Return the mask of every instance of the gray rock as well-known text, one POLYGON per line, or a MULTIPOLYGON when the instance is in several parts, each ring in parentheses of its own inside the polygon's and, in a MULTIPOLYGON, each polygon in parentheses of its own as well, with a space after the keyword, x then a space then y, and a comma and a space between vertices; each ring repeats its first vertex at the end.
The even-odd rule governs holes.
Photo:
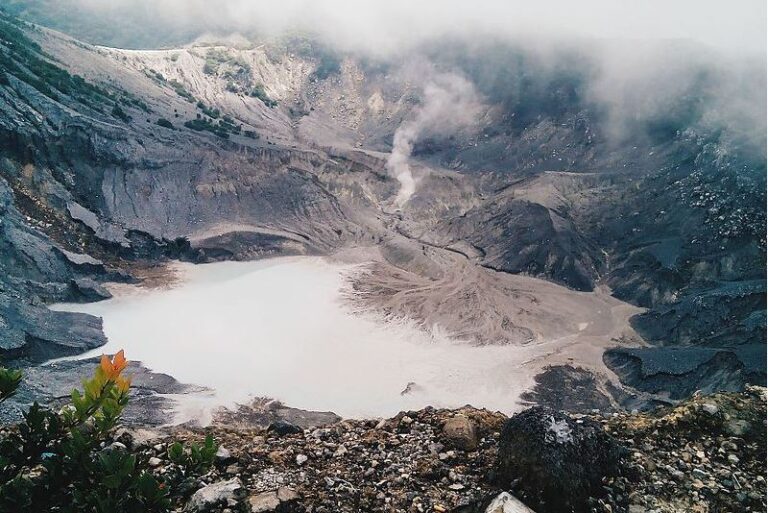
POLYGON ((741 437, 747 434, 751 430, 751 426, 749 422, 745 420, 739 419, 733 419, 726 422, 724 426, 725 431, 732 436, 741 437))
POLYGON ((707 479, 708 475, 705 471, 699 468, 694 468, 692 471, 692 475, 698 478, 703 479, 707 479))
POLYGON ((495 497, 485 510, 485 513, 534 513, 534 511, 529 508, 516 498, 507 492, 503 492, 495 497))
POLYGON ((98 282, 90 278, 79 278, 72 281, 74 285, 82 297, 88 301, 95 301, 112 298, 112 294, 98 282))
POLYGON ((219 446, 219 447, 215 455, 216 459, 220 462, 226 462, 232 459, 232 456, 229 450, 223 446, 219 446))
POLYGON ((465 450, 473 450, 477 448, 479 440, 477 429, 473 421, 465 416, 458 415, 448 420, 447 420, 442 430, 443 435, 449 444, 457 448, 465 450))
POLYGON ((263 513, 277 510, 281 505, 298 500, 300 496, 296 491, 288 487, 281 487, 276 490, 256 494, 251 496, 248 500, 252 513, 263 513))
MULTIPOLYGON (((79 360, 62 360, 26 368, 19 392, 15 396, 0 404, 0 422, 14 422, 20 420, 20 411, 34 400, 48 404, 55 409, 61 407, 63 398, 69 397, 73 388, 80 387, 83 379, 91 375, 99 360, 94 358, 79 360)), ((130 362, 125 373, 132 377, 132 398, 123 414, 123 426, 143 428, 130 433, 135 433, 138 442, 160 438, 160 433, 150 428, 166 424, 175 404, 167 395, 193 392, 201 388, 180 383, 168 375, 152 372, 136 362, 130 362)), ((161 447, 160 452, 165 450, 161 447)))
POLYGON ((237 500, 241 496, 244 489, 238 477, 227 481, 222 481, 207 485, 195 492, 186 506, 185 510, 191 513, 204 512, 218 505, 237 500))
POLYGON ((265 492, 252 496, 248 500, 252 513, 260 513, 274 511, 280 506, 280 501, 275 490, 269 492, 265 492))

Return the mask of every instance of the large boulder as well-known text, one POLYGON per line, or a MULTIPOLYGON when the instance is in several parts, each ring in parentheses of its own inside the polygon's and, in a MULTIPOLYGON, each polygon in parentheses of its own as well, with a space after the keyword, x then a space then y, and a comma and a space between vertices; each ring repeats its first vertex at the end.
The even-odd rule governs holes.
POLYGON ((515 415, 506 422, 501 432, 495 477, 501 487, 511 489, 539 513, 588 512, 588 498, 602 495, 602 479, 617 473, 623 450, 619 444, 603 430, 601 425, 586 418, 575 420, 565 414, 541 407, 534 407, 515 415))

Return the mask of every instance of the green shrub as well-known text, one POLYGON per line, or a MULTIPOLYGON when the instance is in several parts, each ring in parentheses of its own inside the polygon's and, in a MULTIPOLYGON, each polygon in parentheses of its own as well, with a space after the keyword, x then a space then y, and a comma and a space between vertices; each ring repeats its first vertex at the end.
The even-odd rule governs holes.
POLYGON ((206 61, 203 68, 203 72, 208 75, 215 75, 218 70, 219 63, 206 59, 206 61))
POLYGON ((178 442, 173 443, 168 450, 168 455, 170 460, 181 468, 184 474, 187 475, 198 473, 211 466, 214 460, 218 448, 211 435, 207 435, 202 446, 194 442, 187 447, 178 442))
POLYGON ((183 84, 172 78, 168 83, 174 90, 177 94, 185 99, 190 102, 194 102, 195 100, 194 96, 186 90, 183 84))
POLYGON ((228 139, 230 134, 227 130, 227 124, 214 123, 209 120, 197 118, 198 119, 189 120, 184 123, 184 126, 196 131, 208 131, 224 139, 228 139))
POLYGON ((126 113, 120 106, 116 104, 112 107, 111 113, 113 117, 117 118, 126 123, 130 122, 132 120, 131 116, 126 113))
POLYGON ((202 101, 197 101, 197 107, 202 110, 203 113, 209 117, 215 119, 220 116, 220 111, 215 108, 206 106, 202 101))
POLYGON ((263 102, 267 106, 271 108, 275 107, 278 103, 274 100, 270 99, 265 90, 263 84, 258 84, 251 90, 250 96, 257 98, 263 102))
POLYGON ((164 118, 159 118, 156 123, 158 125, 162 127, 170 129, 174 129, 174 127, 172 123, 168 120, 164 118))
MULTIPOLYGON (((86 512, 101 513, 156 513, 170 511, 170 490, 179 483, 172 477, 162 481, 152 475, 145 462, 140 460, 121 446, 104 446, 118 424, 120 416, 128 402, 130 381, 121 374, 127 363, 121 350, 113 359, 103 357, 92 378, 83 381, 83 390, 73 389, 70 403, 57 413, 35 403, 23 415, 23 422, 15 429, 9 429, 0 436, 0 513, 56 511, 64 513, 86 512)), ((213 461, 217 448, 212 438, 208 437, 202 446, 194 444, 187 448, 178 444, 172 444, 172 452, 185 474, 204 471, 213 461)), ((21 371, 0 367, 0 403, 15 394, 21 381, 21 371)))
POLYGON ((18 389, 22 378, 22 372, 19 370, 0 367, 0 403, 13 396, 18 389))

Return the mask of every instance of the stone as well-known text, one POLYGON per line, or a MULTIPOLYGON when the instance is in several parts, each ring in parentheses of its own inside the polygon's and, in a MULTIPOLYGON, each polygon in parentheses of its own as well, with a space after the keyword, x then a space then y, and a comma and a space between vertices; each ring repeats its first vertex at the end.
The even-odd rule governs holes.
POLYGON ((301 466, 302 465, 308 460, 308 457, 306 455, 302 454, 298 454, 295 459, 297 465, 301 466))
POLYGON ((253 513, 261 513, 275 511, 280 505, 280 500, 277 495, 277 491, 270 491, 251 496, 248 500, 250 507, 250 511, 253 513))
POLYGON ((486 509, 484 513, 534 513, 534 511, 529 508, 516 498, 507 492, 502 492, 492 500, 486 509))
POLYGON ((459 449, 470 451, 477 448, 479 441, 476 427, 473 421, 464 415, 457 415, 446 421, 442 429, 443 436, 449 444, 459 449))
POLYGON ((190 499, 186 507, 186 511, 191 512, 202 512, 207 511, 215 506, 237 500, 244 490, 241 481, 237 478, 229 480, 213 483, 203 487, 196 491, 190 499))
POLYGON ((232 456, 229 450, 223 446, 219 446, 215 455, 217 461, 222 462, 226 462, 232 459, 232 456))
POLYGON ((291 488, 287 487, 280 487, 277 491, 277 495, 281 503, 294 501, 300 499, 300 494, 291 488))
POLYGON ((542 504, 536 509, 540 513, 551 513, 564 511, 583 512, 589 511, 589 499, 601 497, 605 492, 602 486, 604 477, 614 477, 618 475, 622 456, 628 451, 605 432, 600 424, 585 417, 578 423, 567 415, 544 407, 535 407, 516 414, 505 423, 500 436, 495 478, 500 488, 520 490, 535 504, 542 504))
POLYGON ((149 466, 155 468, 153 467, 157 467, 161 465, 162 461, 160 458, 156 457, 150 457, 148 461, 149 466))
POLYGON ((248 501, 251 513, 264 513, 278 510, 282 510, 281 506, 299 499, 300 495, 294 489, 287 487, 281 487, 276 490, 269 491, 256 494, 249 497, 248 501))
POLYGON ((750 431, 751 427, 750 423, 747 421, 739 419, 733 419, 725 423, 724 428, 727 433, 732 436, 741 437, 745 435, 750 431))
POLYGON ((703 403, 701 406, 702 411, 703 411, 710 415, 715 415, 718 413, 719 409, 717 405, 713 403, 703 403))
POLYGON ((266 432, 274 434, 278 436, 283 436, 293 434, 300 434, 304 431, 298 426, 289 422, 282 420, 276 420, 269 425, 266 432))

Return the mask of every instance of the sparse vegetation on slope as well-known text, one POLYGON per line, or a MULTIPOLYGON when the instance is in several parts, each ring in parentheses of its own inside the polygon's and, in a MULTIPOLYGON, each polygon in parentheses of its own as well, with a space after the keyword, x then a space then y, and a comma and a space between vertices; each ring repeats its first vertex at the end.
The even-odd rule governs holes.
POLYGON ((251 91, 250 95, 260 100, 267 106, 271 108, 277 106, 277 102, 269 98, 262 84, 257 84, 251 91))
POLYGON ((22 28, 30 29, 24 22, 4 16, 0 13, 0 76, 4 76, 4 82, 9 83, 6 74, 28 84, 53 100, 59 100, 61 95, 69 96, 76 100, 94 107, 104 103, 113 103, 113 97, 105 90, 89 83, 77 75, 72 75, 62 68, 54 64, 52 58, 44 53, 38 44, 27 37, 22 28))

